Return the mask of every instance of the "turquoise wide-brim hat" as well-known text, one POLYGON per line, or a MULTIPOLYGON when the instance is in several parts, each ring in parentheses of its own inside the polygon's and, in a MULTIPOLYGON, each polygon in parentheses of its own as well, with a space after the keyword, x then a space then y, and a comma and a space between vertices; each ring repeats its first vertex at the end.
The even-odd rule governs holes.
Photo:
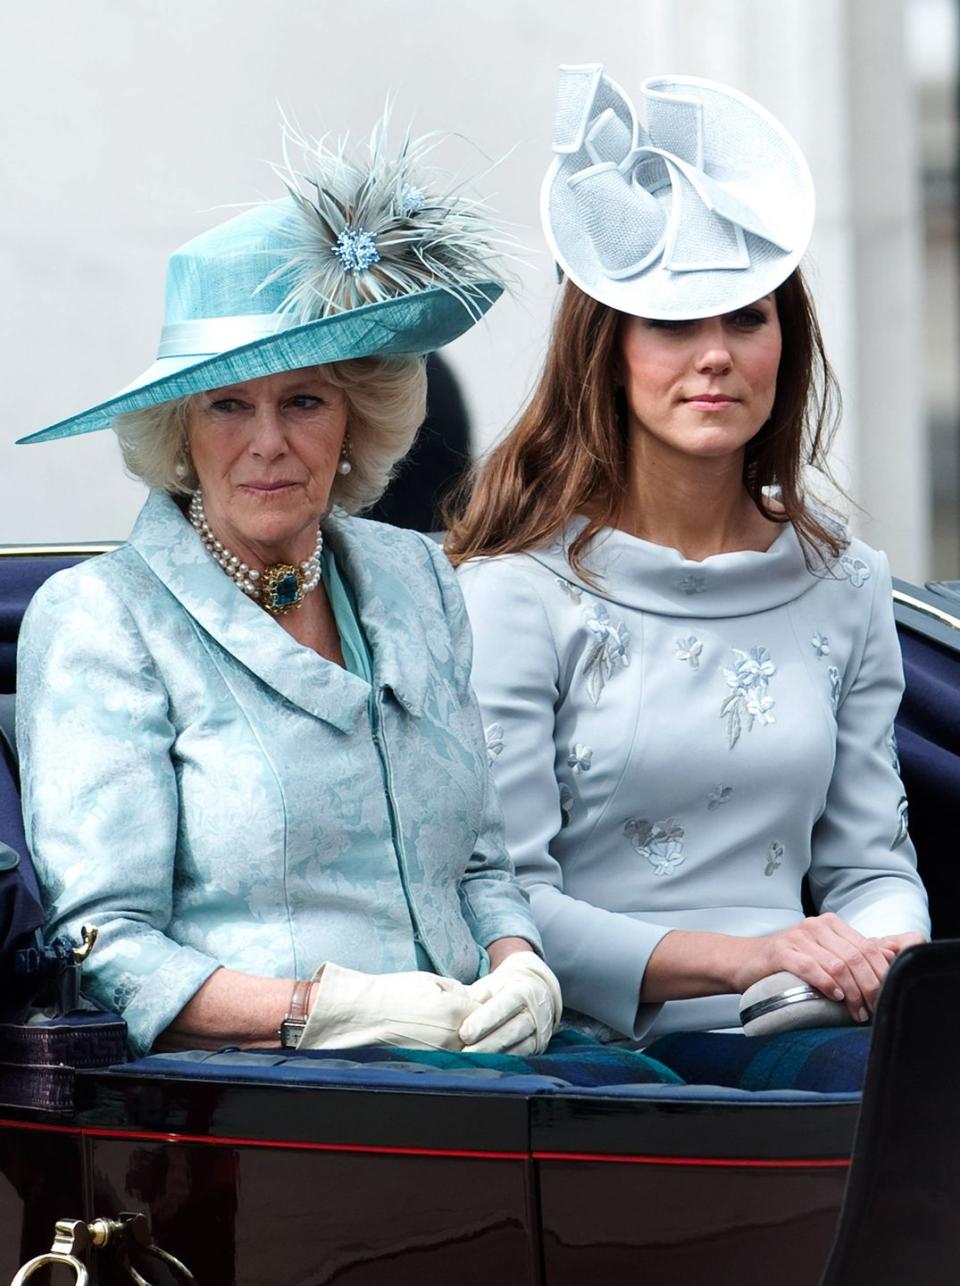
POLYGON ((131 385, 94 406, 20 439, 21 443, 43 442, 108 428, 116 417, 196 393, 284 371, 377 355, 424 354, 446 345, 469 329, 501 295, 504 284, 488 266, 493 255, 491 229, 478 202, 458 196, 431 197, 411 182, 411 164, 425 148, 408 140, 397 159, 386 159, 384 136, 375 133, 370 164, 360 166, 316 144, 310 173, 284 176, 290 195, 275 202, 255 206, 186 243, 170 257, 166 279, 165 318, 156 359, 131 385))

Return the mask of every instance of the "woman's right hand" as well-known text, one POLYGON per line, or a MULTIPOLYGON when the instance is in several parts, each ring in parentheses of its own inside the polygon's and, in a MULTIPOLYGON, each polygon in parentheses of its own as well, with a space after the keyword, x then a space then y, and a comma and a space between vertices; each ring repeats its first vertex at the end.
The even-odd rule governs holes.
POLYGON ((781 971, 793 973, 829 998, 844 1003, 855 1022, 866 1022, 875 1007, 881 985, 896 951, 892 943, 863 936, 832 912, 808 918, 789 928, 762 937, 734 939, 731 980, 735 991, 742 993, 757 980, 781 971))

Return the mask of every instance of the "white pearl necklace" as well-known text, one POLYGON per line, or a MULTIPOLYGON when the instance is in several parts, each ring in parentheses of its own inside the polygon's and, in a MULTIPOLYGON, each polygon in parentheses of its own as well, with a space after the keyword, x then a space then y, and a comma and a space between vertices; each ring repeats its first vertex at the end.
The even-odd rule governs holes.
POLYGON ((319 525, 314 553, 297 566, 290 564, 278 564, 265 568, 263 573, 245 563, 216 538, 206 518, 201 494, 198 489, 193 495, 189 506, 188 517, 207 550, 224 571, 244 593, 256 600, 271 614, 280 615, 300 604, 304 595, 316 589, 321 579, 321 556, 323 545, 323 535, 319 525))

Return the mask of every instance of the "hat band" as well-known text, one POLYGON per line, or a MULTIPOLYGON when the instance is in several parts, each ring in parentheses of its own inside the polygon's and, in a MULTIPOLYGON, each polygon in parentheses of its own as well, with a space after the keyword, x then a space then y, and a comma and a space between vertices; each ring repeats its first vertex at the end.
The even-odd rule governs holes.
POLYGON ((162 328, 157 359, 187 356, 208 356, 228 351, 296 326, 298 321, 290 314, 270 313, 203 318, 168 324, 162 328))

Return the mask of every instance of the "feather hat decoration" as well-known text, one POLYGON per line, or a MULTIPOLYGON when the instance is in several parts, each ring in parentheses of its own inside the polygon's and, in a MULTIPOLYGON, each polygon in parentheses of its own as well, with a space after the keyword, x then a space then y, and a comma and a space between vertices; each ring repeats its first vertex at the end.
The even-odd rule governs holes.
POLYGON ((394 156, 388 150, 386 112, 373 132, 363 160, 350 155, 349 139, 331 147, 323 140, 310 140, 284 122, 283 165, 274 167, 288 189, 286 197, 252 207, 191 240, 172 255, 168 264, 164 321, 156 361, 121 393, 21 440, 39 442, 109 427, 116 416, 202 391, 293 369, 375 355, 424 354, 448 343, 473 326, 506 288, 500 261, 514 243, 498 232, 484 204, 425 162, 442 136, 434 134, 414 139, 408 130, 394 156), (301 153, 301 164, 290 163, 293 152, 301 153))
POLYGON ((500 248, 513 244, 494 227, 484 203, 466 195, 460 187, 443 190, 443 179, 425 160, 444 136, 435 133, 413 138, 408 128, 397 153, 389 153, 389 107, 373 130, 368 145, 369 159, 361 162, 351 156, 349 135, 330 148, 324 139, 308 139, 284 121, 284 167, 275 167, 295 204, 296 218, 290 222, 291 252, 289 261, 269 277, 289 285, 283 308, 304 321, 436 287, 447 289, 470 311, 476 308, 471 285, 495 280, 504 285, 500 248), (294 148, 303 158, 302 166, 294 166, 288 157, 294 148))

